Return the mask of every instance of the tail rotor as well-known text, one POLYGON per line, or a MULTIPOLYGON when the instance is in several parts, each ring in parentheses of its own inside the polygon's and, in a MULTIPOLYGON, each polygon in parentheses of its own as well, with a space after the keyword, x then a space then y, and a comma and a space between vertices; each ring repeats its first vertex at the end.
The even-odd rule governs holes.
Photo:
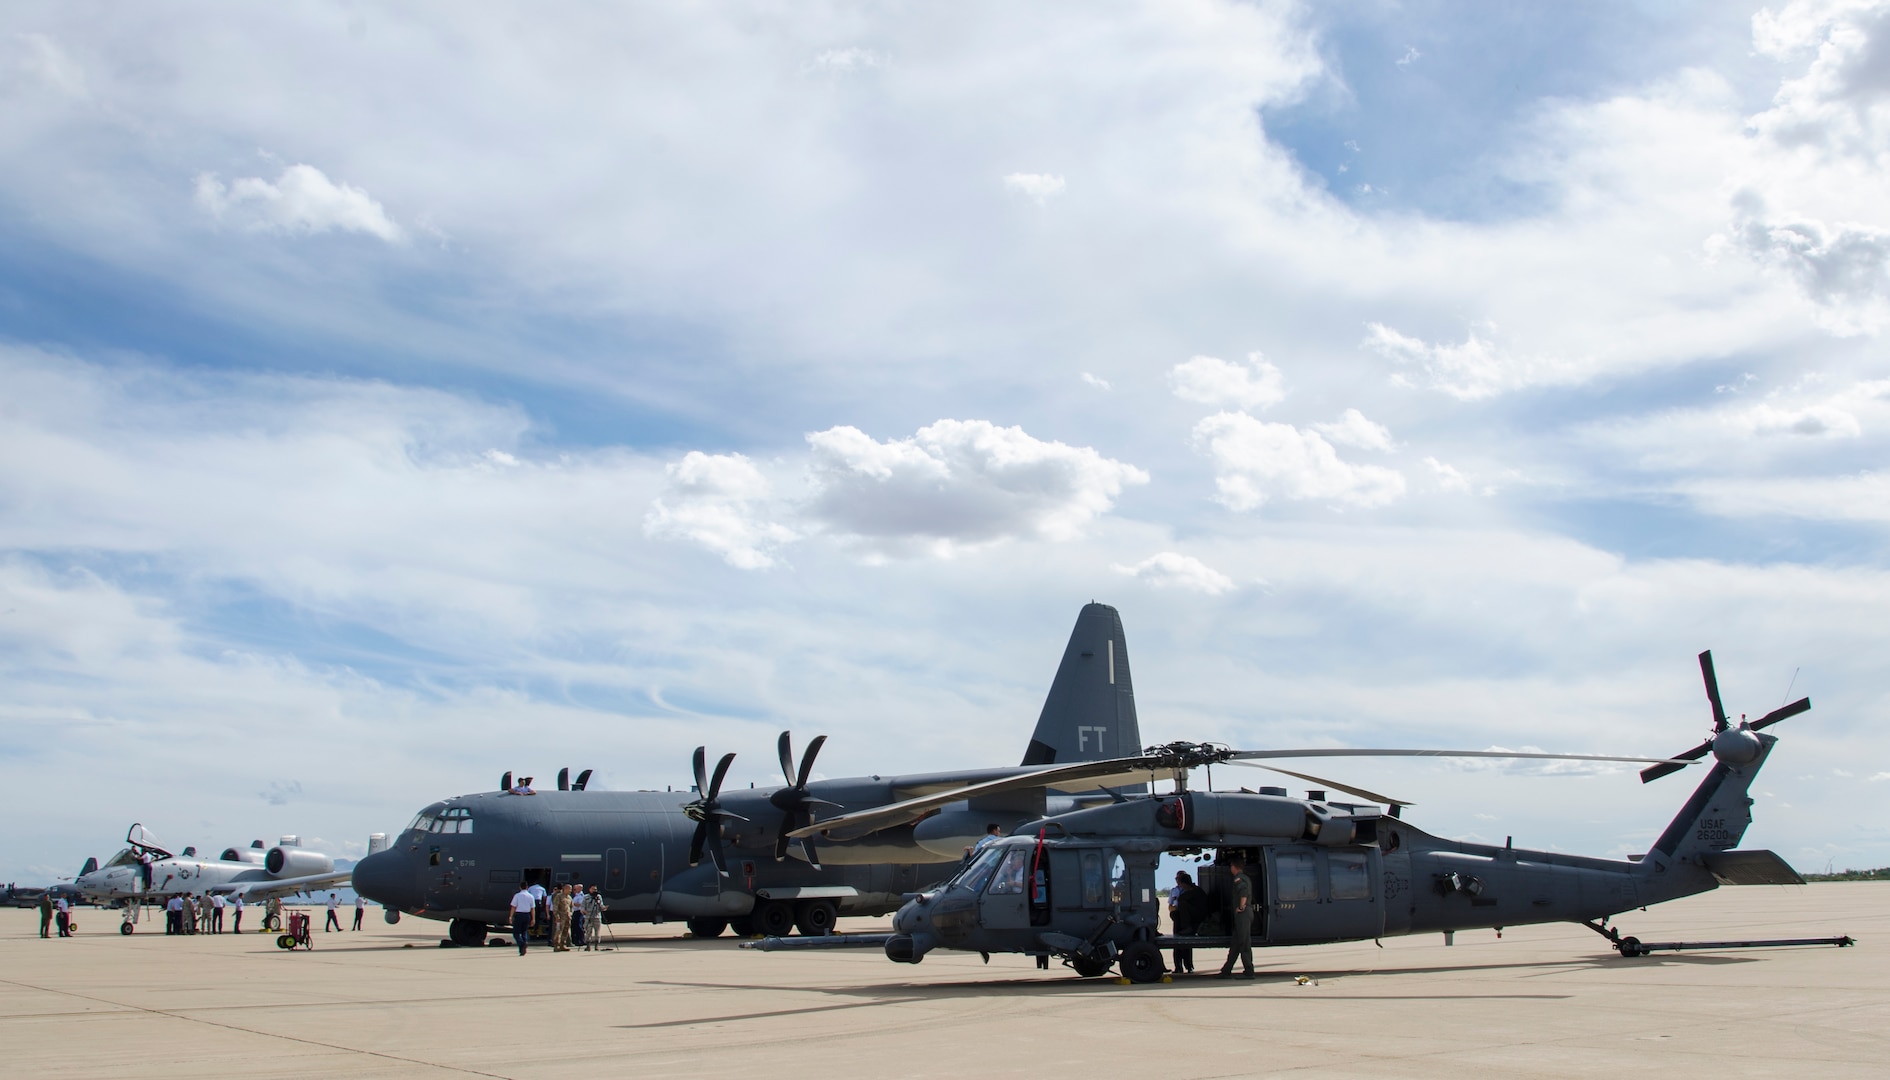
MULTIPOLYGON (((1732 725, 1723 707, 1710 649, 1698 655, 1706 692, 1713 714, 1712 734, 1700 744, 1673 757, 1694 762, 1711 753, 1730 764, 1741 765, 1757 758, 1760 747, 1759 740, 1752 734, 1787 718, 1807 711, 1812 707, 1809 698, 1805 697, 1774 710, 1754 722, 1742 719, 1736 727, 1732 725)), ((1643 784, 1680 770, 1684 765, 1662 762, 1642 770, 1640 776, 1643 784)))

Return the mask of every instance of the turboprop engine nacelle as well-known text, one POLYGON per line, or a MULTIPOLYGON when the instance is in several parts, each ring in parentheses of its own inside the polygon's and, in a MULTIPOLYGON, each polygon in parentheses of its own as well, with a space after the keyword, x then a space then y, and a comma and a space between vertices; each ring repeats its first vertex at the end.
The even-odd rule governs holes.
POLYGON ((332 858, 322 853, 294 847, 277 846, 268 850, 264 860, 264 867, 269 874, 278 878, 299 877, 333 872, 334 866, 332 858))

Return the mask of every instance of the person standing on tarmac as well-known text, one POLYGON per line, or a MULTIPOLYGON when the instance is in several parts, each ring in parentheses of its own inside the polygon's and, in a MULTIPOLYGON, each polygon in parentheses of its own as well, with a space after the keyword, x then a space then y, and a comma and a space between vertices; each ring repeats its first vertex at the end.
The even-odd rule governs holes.
POLYGON ((597 886, 592 885, 584 896, 583 907, 585 926, 585 951, 596 951, 600 949, 604 910, 604 903, 597 886))
POLYGON ((361 931, 363 922, 365 903, 365 899, 358 894, 354 903, 354 914, 352 931, 361 931))
POLYGON ((241 923, 244 907, 244 901, 242 896, 239 892, 231 898, 231 902, 233 921, 233 927, 232 932, 240 935, 241 929, 241 923))
POLYGON ((44 938, 50 938, 54 912, 54 907, 49 891, 42 894, 38 904, 40 916, 40 930, 39 937, 44 938))
POLYGON ((1243 971, 1238 977, 1244 979, 1255 978, 1251 944, 1251 931, 1254 913, 1252 881, 1243 874, 1243 863, 1238 859, 1229 859, 1229 864, 1232 904, 1232 934, 1227 957, 1217 977, 1224 979, 1233 977, 1232 968, 1237 958, 1242 962, 1243 971))
POLYGON ((342 930, 338 915, 339 904, 338 893, 331 892, 326 904, 326 917, 324 932, 342 930))
POLYGON ((535 919, 536 900, 528 889, 522 888, 510 900, 513 934, 520 956, 525 956, 527 952, 527 940, 535 919))
POLYGON ((212 933, 221 934, 224 929, 223 924, 227 902, 222 894, 216 894, 211 898, 212 908, 212 933))
POLYGON ((572 903, 569 885, 560 885, 555 888, 551 898, 552 920, 552 945, 555 952, 570 951, 570 928, 572 913, 572 903))
POLYGON ((72 936, 71 914, 69 901, 62 895, 56 902, 56 917, 58 936, 63 938, 72 936))

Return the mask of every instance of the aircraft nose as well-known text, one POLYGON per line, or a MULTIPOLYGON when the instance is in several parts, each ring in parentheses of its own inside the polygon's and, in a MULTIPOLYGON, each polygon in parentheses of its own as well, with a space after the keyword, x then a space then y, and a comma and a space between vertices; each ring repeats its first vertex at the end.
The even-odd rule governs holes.
POLYGON ((398 852, 382 851, 363 856, 354 866, 351 879, 352 888, 361 895, 388 908, 399 910, 412 910, 416 900, 412 872, 398 852))

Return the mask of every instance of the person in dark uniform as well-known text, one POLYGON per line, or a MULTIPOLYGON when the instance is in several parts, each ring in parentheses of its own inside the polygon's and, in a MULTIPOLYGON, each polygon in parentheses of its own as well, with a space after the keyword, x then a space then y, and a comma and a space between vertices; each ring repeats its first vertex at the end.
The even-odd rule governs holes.
POLYGON ((1254 894, 1252 882, 1243 872, 1243 863, 1238 859, 1229 859, 1232 910, 1232 933, 1227 957, 1217 977, 1225 979, 1234 977, 1232 970, 1237 957, 1244 967, 1238 978, 1253 979, 1254 975, 1251 941, 1251 932, 1254 914, 1254 894))
POLYGON ((53 903, 49 891, 42 894, 38 904, 40 919, 40 929, 39 936, 43 938, 50 938, 54 911, 53 903))
MULTIPOLYGON (((1199 933, 1200 924, 1207 915, 1210 901, 1206 892, 1184 871, 1179 871, 1170 898, 1170 911, 1174 935, 1191 936, 1199 933)), ((1177 974, 1192 973, 1195 969, 1192 947, 1177 945, 1173 951, 1174 970, 1177 974)))

